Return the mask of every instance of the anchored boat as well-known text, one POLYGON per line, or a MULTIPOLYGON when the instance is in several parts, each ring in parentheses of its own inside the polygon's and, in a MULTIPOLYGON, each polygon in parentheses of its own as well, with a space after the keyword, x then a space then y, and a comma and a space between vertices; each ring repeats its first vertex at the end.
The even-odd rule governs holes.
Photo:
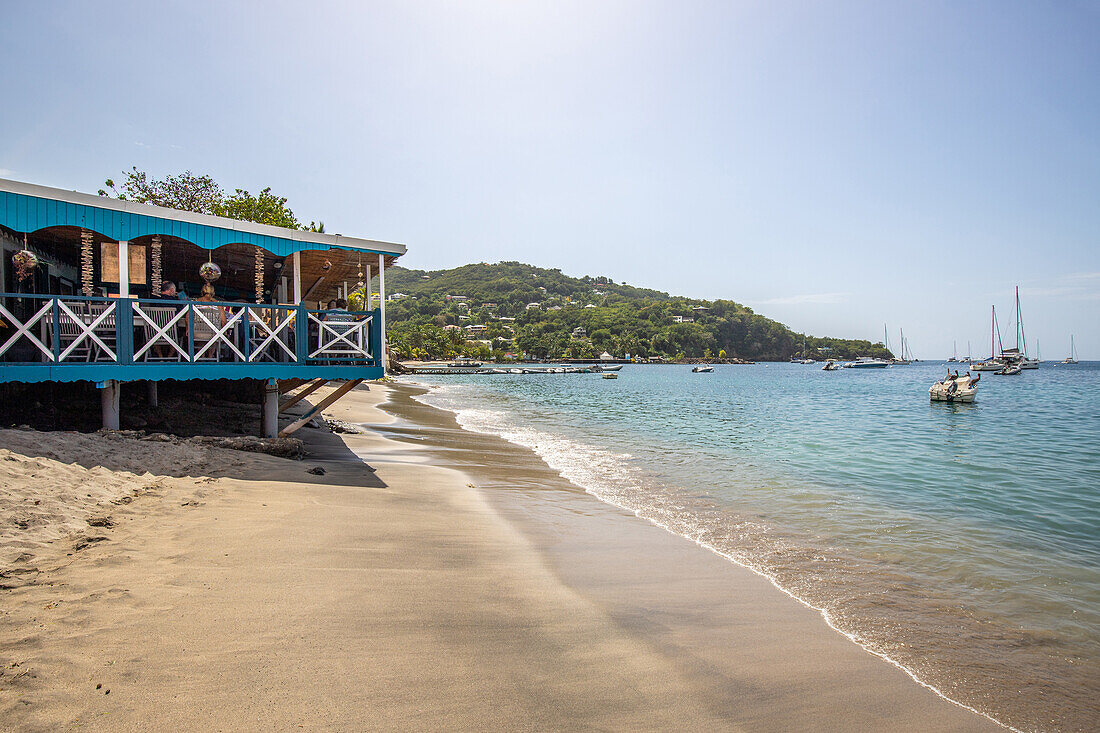
POLYGON ((962 376, 949 373, 946 378, 933 384, 929 389, 929 393, 931 401, 960 402, 974 402, 977 391, 977 385, 980 380, 980 375, 972 377, 969 372, 962 376))

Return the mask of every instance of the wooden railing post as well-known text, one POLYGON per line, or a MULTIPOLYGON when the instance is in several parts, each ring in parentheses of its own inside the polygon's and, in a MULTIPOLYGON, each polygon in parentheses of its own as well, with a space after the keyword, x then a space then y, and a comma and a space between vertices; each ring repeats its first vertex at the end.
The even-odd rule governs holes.
POLYGON ((309 339, 309 328, 307 311, 304 305, 299 302, 295 311, 295 323, 293 324, 295 337, 295 353, 297 362, 304 365, 307 362, 309 350, 308 337, 309 339))
POLYGON ((121 298, 117 300, 115 321, 116 327, 116 355, 119 364, 133 364, 134 345, 133 312, 133 301, 129 298, 121 298))

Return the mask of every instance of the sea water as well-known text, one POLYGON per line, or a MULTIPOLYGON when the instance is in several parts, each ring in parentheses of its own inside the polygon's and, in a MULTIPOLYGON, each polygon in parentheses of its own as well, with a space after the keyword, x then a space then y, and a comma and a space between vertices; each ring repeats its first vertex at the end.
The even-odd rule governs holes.
POLYGON ((1085 730, 1100 727, 1100 363, 1052 364, 1013 377, 983 373, 975 404, 930 403, 927 388, 946 373, 942 361, 878 369, 821 370, 821 364, 716 365, 714 373, 693 373, 688 365, 626 365, 614 381, 591 375, 416 376, 414 381, 434 387, 422 401, 455 412, 461 425, 530 447, 562 475, 601 500, 618 505, 762 574, 799 600, 820 610, 826 622, 943 695, 1025 730, 1085 730))

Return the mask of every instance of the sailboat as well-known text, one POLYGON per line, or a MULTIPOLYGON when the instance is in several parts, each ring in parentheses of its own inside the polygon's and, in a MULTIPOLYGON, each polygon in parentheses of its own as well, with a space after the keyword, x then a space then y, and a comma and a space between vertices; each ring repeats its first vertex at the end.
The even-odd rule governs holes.
POLYGON ((960 361, 963 362, 971 362, 971 357, 970 355, 971 351, 970 342, 968 339, 967 355, 963 357, 960 361))
POLYGON ((906 341, 903 330, 899 328, 900 342, 900 353, 899 358, 892 359, 891 363, 895 365, 909 365, 910 361, 907 357, 906 353, 907 349, 906 341))
POLYGON ((1026 335, 1023 327, 1018 285, 1016 291, 1016 348, 1002 349, 998 359, 1007 366, 1017 366, 1021 369, 1038 369, 1039 364, 1038 359, 1029 358, 1026 345, 1026 335))
POLYGON ((955 341, 953 339, 953 356, 946 360, 949 363, 953 363, 959 361, 957 357, 957 346, 955 341))
POLYGON ((991 345, 991 355, 988 360, 970 363, 970 371, 991 371, 996 372, 1002 370, 1005 364, 997 360, 996 355, 996 342, 999 338, 999 332, 997 325, 995 306, 992 306, 991 345))
POLYGON ((1077 353, 1075 347, 1073 336, 1071 334, 1071 354, 1067 358, 1063 360, 1062 364, 1077 364, 1078 362, 1077 353))

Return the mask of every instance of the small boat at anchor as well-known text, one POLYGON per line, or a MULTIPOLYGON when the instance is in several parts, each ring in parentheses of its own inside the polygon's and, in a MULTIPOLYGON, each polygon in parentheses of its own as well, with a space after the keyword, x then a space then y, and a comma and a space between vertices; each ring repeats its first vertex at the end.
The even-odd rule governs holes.
POLYGON ((1021 366, 1017 365, 1006 365, 999 371, 995 372, 996 375, 1016 375, 1020 374, 1022 370, 1021 366))
POLYGON ((618 374, 614 372, 606 372, 602 374, 602 379, 618 379, 618 374))
POLYGON ((876 359, 869 357, 859 357, 858 359, 847 364, 844 368, 855 368, 859 369, 876 368, 885 368, 889 366, 889 362, 880 359, 876 359))
POLYGON ((823 371, 835 371, 841 369, 836 362, 832 360, 828 360, 822 368, 823 371))
POLYGON ((1074 341, 1073 335, 1071 335, 1071 352, 1069 356, 1060 363, 1065 364, 1078 364, 1078 359, 1074 341))
POLYGON ((969 372, 962 376, 948 372, 947 376, 944 380, 934 383, 929 389, 930 400, 935 401, 972 403, 976 399, 977 385, 980 380, 980 375, 972 377, 969 372))
POLYGON ((698 365, 692 368, 692 373, 707 373, 715 371, 712 365, 707 364, 705 365, 698 365))

